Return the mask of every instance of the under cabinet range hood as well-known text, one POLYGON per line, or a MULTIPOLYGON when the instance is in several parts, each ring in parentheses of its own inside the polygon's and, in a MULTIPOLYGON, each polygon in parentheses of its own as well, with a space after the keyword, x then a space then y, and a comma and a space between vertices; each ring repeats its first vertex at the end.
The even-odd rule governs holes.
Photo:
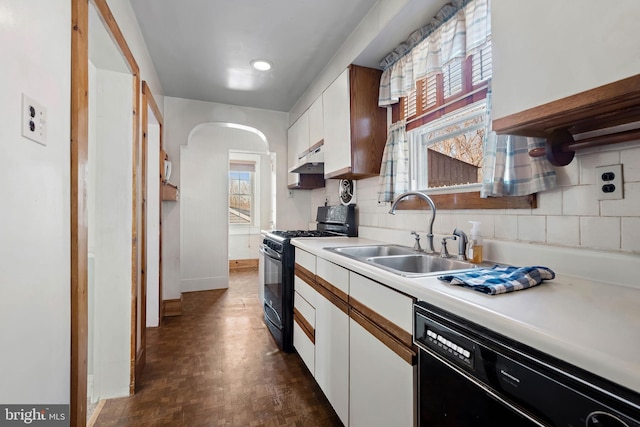
POLYGON ((298 165, 288 171, 291 173, 306 174, 324 174, 324 165, 323 140, 321 142, 313 146, 308 150, 306 150, 298 156, 298 165))

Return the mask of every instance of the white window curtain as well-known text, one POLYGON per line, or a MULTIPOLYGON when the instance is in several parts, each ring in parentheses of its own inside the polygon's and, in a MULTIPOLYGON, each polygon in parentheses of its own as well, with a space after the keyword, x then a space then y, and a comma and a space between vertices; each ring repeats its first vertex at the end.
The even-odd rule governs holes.
POLYGON ((455 1, 443 8, 429 25, 417 31, 422 33, 427 32, 426 37, 401 56, 398 55, 398 49, 386 57, 382 64, 385 69, 382 74, 379 95, 379 106, 387 106, 397 103, 401 97, 405 97, 415 90, 417 81, 434 74, 441 73, 443 68, 453 61, 462 58, 472 55, 490 42, 491 34, 491 25, 489 0, 472 0, 465 5, 463 1, 455 1), (447 17, 452 11, 456 11, 453 16, 447 17), (432 28, 437 24, 437 28, 432 28))
MULTIPOLYGON (((454 0, 442 8, 430 23, 413 33, 408 40, 388 55, 381 63, 384 69, 380 83, 379 106, 389 106, 399 102, 400 98, 409 96, 416 88, 417 81, 435 74, 442 73, 444 68, 454 61, 478 53, 491 42, 491 21, 490 0, 454 0)), ((484 148, 483 179, 481 197, 498 196, 517 196, 531 194, 556 187, 556 177, 555 170, 545 157, 533 158, 528 155, 529 150, 544 144, 544 140, 508 135, 498 135, 490 131, 491 115, 488 113, 484 148)), ((382 187, 379 196, 379 201, 389 201, 389 194, 399 194, 394 189, 399 187, 390 187, 386 182, 394 179, 385 176, 391 173, 387 167, 380 178, 382 187)), ((489 91, 487 104, 491 109, 491 96, 489 91)))
POLYGON ((384 150, 383 155, 379 180, 380 189, 378 195, 378 202, 392 202, 397 195, 409 190, 409 147, 407 139, 406 124, 404 119, 391 125, 384 150))
POLYGON ((481 197, 520 196, 536 193, 540 191, 551 189, 557 187, 555 170, 546 158, 541 157, 533 158, 527 153, 534 148, 544 147, 545 139, 511 135, 497 135, 493 132, 489 132, 485 145, 484 156, 483 179, 481 191, 481 197))

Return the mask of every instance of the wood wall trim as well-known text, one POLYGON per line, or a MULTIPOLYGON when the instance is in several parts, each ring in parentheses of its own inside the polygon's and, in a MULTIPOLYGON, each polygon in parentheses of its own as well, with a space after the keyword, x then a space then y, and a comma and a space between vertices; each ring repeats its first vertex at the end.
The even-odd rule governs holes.
POLYGON ((237 260, 229 260, 229 271, 254 270, 258 270, 258 259, 239 259, 237 260))
POLYGON ((162 301, 164 315, 168 317, 176 316, 180 316, 182 313, 182 296, 177 299, 171 299, 162 301))
MULTIPOLYGON (((496 197, 480 198, 480 192, 467 192, 463 193, 435 194, 429 195, 438 210, 473 209, 533 209, 537 208, 537 195, 533 194, 525 196, 514 196, 496 197)), ((430 210, 428 204, 421 199, 414 197, 410 197, 400 202, 397 207, 398 210, 430 210)))
POLYGON ((88 263, 88 231, 86 197, 87 189, 86 170, 88 163, 88 16, 88 4, 86 0, 71 0, 71 65, 70 128, 70 273, 70 385, 70 426, 75 427, 85 426, 87 414, 87 365, 88 343, 88 310, 87 291, 88 263))
POLYGON ((412 334, 406 331, 405 330, 368 307, 351 296, 349 302, 351 307, 359 312, 363 316, 367 318, 395 339, 407 347, 412 347, 413 343, 412 334))
POLYGON ((158 169, 160 173, 159 186, 160 185, 158 206, 159 220, 159 242, 158 248, 159 262, 158 266, 159 270, 158 291, 159 324, 164 316, 163 311, 164 307, 162 303, 163 300, 162 295, 162 233, 162 194, 163 183, 162 177, 164 173, 163 142, 163 118, 151 90, 146 81, 142 81, 142 110, 141 114, 142 120, 143 150, 143 178, 145 181, 143 185, 143 200, 146 200, 147 187, 146 180, 146 167, 148 142, 147 138, 148 132, 148 109, 150 108, 159 126, 159 148, 160 152, 158 169))
POLYGON ((161 112, 151 90, 147 82, 143 80, 142 83, 142 92, 146 99, 146 103, 148 107, 150 107, 154 115, 160 126, 164 125, 163 124, 163 117, 161 112))
POLYGON ((414 347, 408 347, 372 322, 369 319, 353 307, 350 311, 350 317, 371 334, 393 351, 406 362, 413 366, 417 364, 417 353, 414 347))
POLYGON ((305 334, 315 346, 315 330, 313 327, 299 311, 294 307, 294 320, 301 328, 305 334))

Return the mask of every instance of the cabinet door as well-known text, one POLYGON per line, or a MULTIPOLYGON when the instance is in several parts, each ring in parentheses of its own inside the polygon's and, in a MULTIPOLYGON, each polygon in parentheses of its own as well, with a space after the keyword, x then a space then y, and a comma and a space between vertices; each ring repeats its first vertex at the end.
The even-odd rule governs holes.
POLYGON ((324 145, 324 162, 325 178, 332 173, 345 169, 351 168, 351 137, 349 75, 349 69, 347 69, 324 91, 323 96, 324 145))
POLYGON ((324 121, 323 116, 323 98, 321 94, 314 102, 309 109, 309 145, 310 147, 314 145, 320 141, 324 139, 324 135, 323 124, 324 121))
MULTIPOLYGON (((297 167, 300 163, 301 154, 307 151, 309 147, 309 115, 307 110, 288 130, 288 170, 297 167)), ((299 181, 299 177, 293 177, 290 175, 299 175, 289 173, 288 184, 290 184, 299 181)))
POLYGON ((344 425, 348 425, 349 403, 349 320, 348 315, 322 295, 318 294, 316 298, 315 361, 315 379, 344 425))
POLYGON ((405 361, 370 333, 354 320, 350 319, 349 329, 350 341, 350 396, 349 427, 386 427, 390 426, 405 427, 411 427, 415 425, 415 398, 414 393, 416 377, 415 367, 405 361))
MULTIPOLYGON (((315 309, 297 290, 294 294, 294 317, 293 344, 298 353, 313 376, 315 373, 315 309)), ((297 277, 296 280, 301 281, 297 277)))

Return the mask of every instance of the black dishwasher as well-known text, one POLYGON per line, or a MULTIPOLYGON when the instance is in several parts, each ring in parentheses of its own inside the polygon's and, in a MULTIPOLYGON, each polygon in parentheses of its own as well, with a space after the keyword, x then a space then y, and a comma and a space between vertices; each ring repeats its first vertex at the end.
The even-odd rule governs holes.
POLYGON ((536 426, 599 427, 640 427, 640 395, 555 358, 424 302, 420 301, 414 305, 414 342, 420 349, 418 363, 418 418, 420 426, 450 427, 493 427, 504 426, 515 427, 536 426))

